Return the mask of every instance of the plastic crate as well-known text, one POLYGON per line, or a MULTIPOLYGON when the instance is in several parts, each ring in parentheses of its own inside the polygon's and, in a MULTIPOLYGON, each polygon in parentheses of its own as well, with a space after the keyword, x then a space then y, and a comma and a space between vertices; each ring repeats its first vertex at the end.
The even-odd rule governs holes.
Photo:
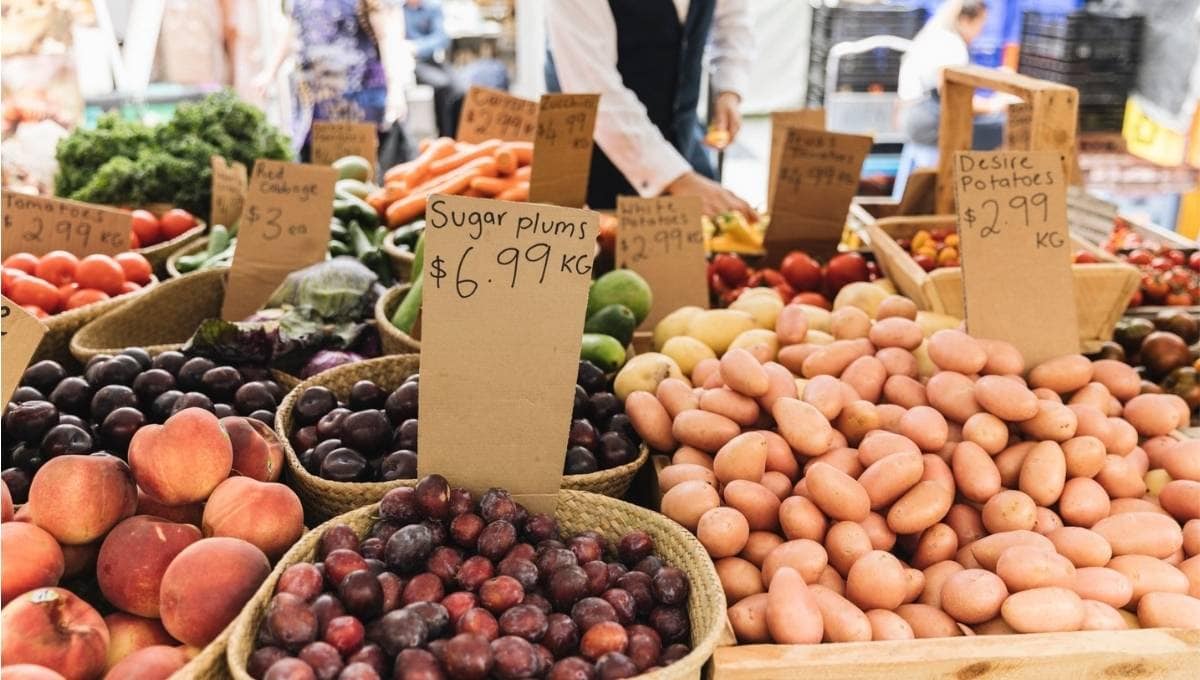
POLYGON ((1125 104, 1122 100, 1119 104, 1096 106, 1080 106, 1078 129, 1082 132, 1121 131, 1124 122, 1125 104))
POLYGON ((822 5, 814 8, 812 22, 812 32, 814 39, 825 38, 832 44, 856 40, 875 35, 892 35, 911 39, 923 26, 926 16, 924 8, 895 5, 875 5, 867 6, 849 5, 834 7, 822 5))
POLYGON ((1022 53, 1065 61, 1085 61, 1103 68, 1108 63, 1123 63, 1136 62, 1140 53, 1140 41, 1135 39, 1131 40, 1111 40, 1067 39, 1035 35, 1025 35, 1022 39, 1022 53))
POLYGON ((1026 11, 1022 18, 1022 36, 1035 35, 1071 41, 1127 41, 1140 39, 1143 27, 1143 17, 1134 15, 1116 15, 1097 12, 1079 11, 1064 15, 1033 11, 1026 11))
MULTIPOLYGON (((1043 72, 1052 72, 1064 77, 1083 77, 1091 75, 1101 76, 1107 78, 1132 78, 1136 76, 1137 62, 1115 62, 1067 61, 1035 55, 1022 49, 1019 58, 1018 71, 1025 73, 1027 68, 1037 69, 1043 72)), ((1064 82, 1059 79, 1054 82, 1064 82)))

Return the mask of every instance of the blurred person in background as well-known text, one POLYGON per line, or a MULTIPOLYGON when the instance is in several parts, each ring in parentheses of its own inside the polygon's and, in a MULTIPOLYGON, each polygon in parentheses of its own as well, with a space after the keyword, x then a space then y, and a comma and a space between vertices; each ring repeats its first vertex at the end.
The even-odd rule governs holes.
POLYGON ((749 80, 753 38, 746 0, 552 0, 546 8, 548 38, 547 83, 549 91, 601 93, 587 203, 593 209, 612 209, 618 195, 698 195, 706 215, 736 210, 752 217, 755 213, 747 203, 713 180, 714 172, 698 117, 701 84, 705 76, 705 46, 709 46, 714 105, 710 115, 710 128, 731 142, 741 128, 740 102, 749 80))
POLYGON ((441 3, 434 0, 406 0, 404 8, 406 37, 415 60, 415 72, 416 82, 433 88, 436 119, 439 135, 455 137, 458 116, 463 96, 462 88, 454 71, 446 62, 446 54, 450 46, 450 39, 444 28, 444 16, 441 3))
POLYGON ((241 99, 261 108, 266 104, 254 86, 254 78, 262 69, 264 57, 258 35, 258 9, 254 0, 213 0, 209 2, 196 2, 192 0, 167 0, 164 5, 158 48, 163 81, 188 85, 218 85, 231 87, 241 99), (179 36, 188 36, 187 40, 173 39, 179 36))
POLYGON ((316 120, 373 122, 383 131, 396 122, 403 122, 407 113, 405 90, 414 80, 412 53, 404 47, 405 26, 403 0, 286 0, 285 12, 289 20, 286 34, 279 42, 277 50, 256 81, 256 88, 265 92, 274 81, 284 61, 294 53, 296 58, 296 71, 291 79, 293 103, 292 137, 294 148, 306 158, 312 122, 316 120))
MULTIPOLYGON (((902 58, 898 80, 898 88, 903 128, 908 138, 902 153, 893 196, 899 199, 913 168, 935 166, 938 161, 938 141, 941 109, 940 94, 943 70, 948 67, 969 65, 970 61, 969 45, 982 33, 988 16, 986 0, 949 0, 942 5, 914 38, 910 47, 902 58)), ((1002 110, 1007 101, 1001 98, 987 98, 976 96, 973 103, 976 119, 974 149, 992 149, 1000 144, 1003 125, 1002 110)))

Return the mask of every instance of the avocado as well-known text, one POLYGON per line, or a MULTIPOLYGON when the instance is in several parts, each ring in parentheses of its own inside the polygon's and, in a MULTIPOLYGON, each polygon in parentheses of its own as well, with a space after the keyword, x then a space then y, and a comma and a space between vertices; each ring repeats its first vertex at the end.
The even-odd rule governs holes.
POLYGON ((627 269, 617 269, 605 274, 591 284, 587 305, 588 318, 605 307, 614 304, 620 304, 629 308, 634 314, 638 324, 645 320, 650 310, 653 298, 651 290, 645 279, 635 272, 627 269))
POLYGON ((371 180, 371 164, 366 158, 351 155, 340 158, 332 163, 332 167, 338 172, 338 179, 353 179, 365 182, 371 180))
POLYGON ((613 373, 625 363, 625 348, 618 340, 608 335, 597 333, 583 333, 579 358, 591 362, 606 373, 613 373))
POLYGON ((605 307, 596 312, 587 319, 584 328, 584 333, 600 333, 613 337, 624 347, 628 346, 632 340, 633 334, 637 326, 637 320, 633 312, 626 306, 619 304, 613 304, 605 307))

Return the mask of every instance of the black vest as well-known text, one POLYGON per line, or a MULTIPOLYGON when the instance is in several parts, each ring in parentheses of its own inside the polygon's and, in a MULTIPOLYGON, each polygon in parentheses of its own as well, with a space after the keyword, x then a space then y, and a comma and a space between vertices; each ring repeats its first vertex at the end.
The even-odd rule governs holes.
MULTIPOLYGON (((608 0, 617 28, 617 68, 625 86, 633 92, 646 108, 649 119, 698 172, 710 177, 714 175, 708 153, 702 143, 703 134, 697 114, 703 71, 703 56, 717 0, 691 0, 685 23, 680 24, 673 0, 608 0)), ((637 191, 597 146, 593 151, 587 204, 594 209, 614 209, 617 195, 639 195, 637 191)), ((561 92, 552 57, 548 53, 546 65, 547 88, 552 92, 561 92)))

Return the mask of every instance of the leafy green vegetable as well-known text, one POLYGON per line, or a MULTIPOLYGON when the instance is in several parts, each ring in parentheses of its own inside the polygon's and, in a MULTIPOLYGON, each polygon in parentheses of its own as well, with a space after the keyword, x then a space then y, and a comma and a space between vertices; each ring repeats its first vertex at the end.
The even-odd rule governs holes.
POLYGON ((83 201, 114 205, 134 205, 152 203, 169 203, 201 216, 208 215, 211 199, 211 155, 218 155, 244 164, 249 170, 257 158, 288 160, 292 156, 287 137, 268 124, 263 113, 254 107, 238 100, 231 92, 221 92, 196 103, 179 105, 172 119, 155 129, 138 122, 125 121, 115 114, 104 115, 93 130, 78 129, 59 142, 56 152, 59 168, 55 183, 56 195, 83 201))
POLYGON ((262 366, 268 365, 273 356, 278 333, 267 324, 259 322, 248 322, 236 323, 213 318, 204 320, 184 347, 184 351, 209 358, 222 363, 234 365, 250 364, 262 366))
POLYGON ((378 278, 374 272, 353 257, 337 257, 289 274, 267 302, 265 307, 278 307, 311 308, 317 316, 327 321, 365 318, 371 316, 377 296, 374 291, 378 278))

